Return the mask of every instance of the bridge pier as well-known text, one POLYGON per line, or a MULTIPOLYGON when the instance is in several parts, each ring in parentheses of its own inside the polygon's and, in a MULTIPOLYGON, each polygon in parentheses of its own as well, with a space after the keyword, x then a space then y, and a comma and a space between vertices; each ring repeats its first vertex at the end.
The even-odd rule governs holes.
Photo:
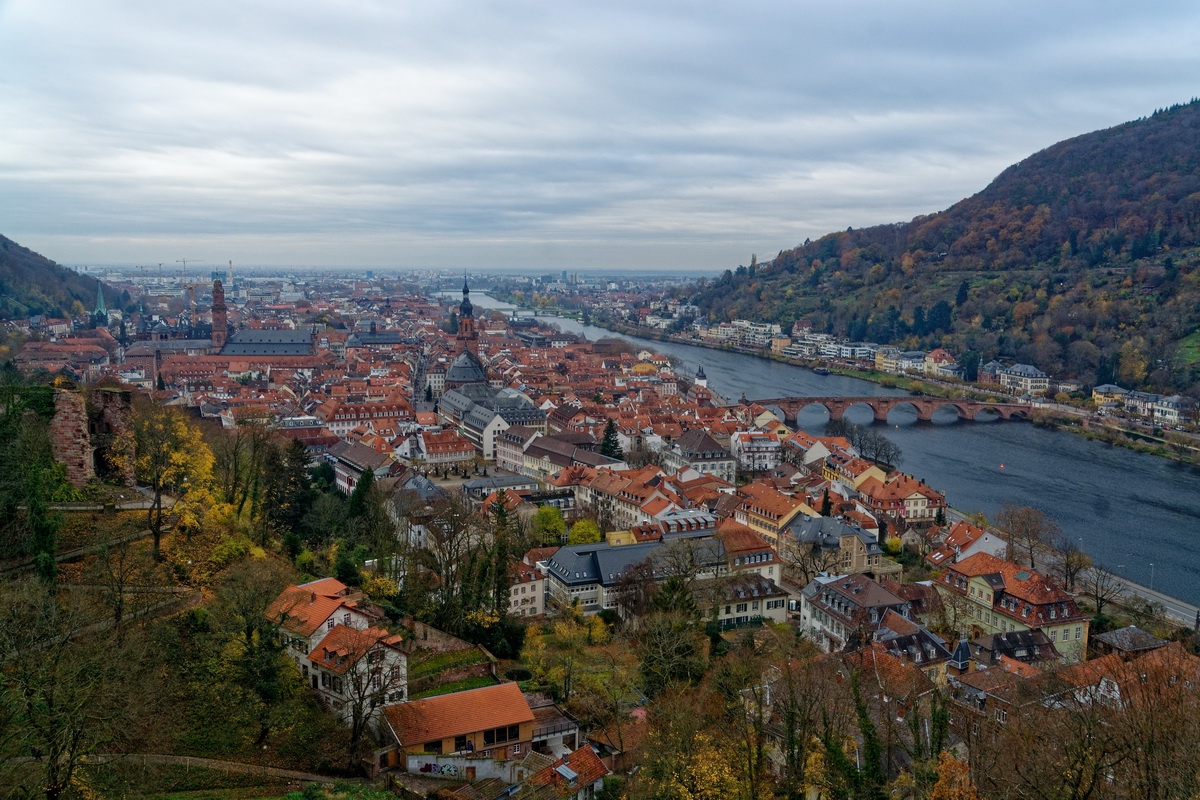
POLYGON ((879 423, 886 425, 888 421, 888 416, 891 408, 888 405, 872 403, 870 406, 872 410, 873 421, 879 423))

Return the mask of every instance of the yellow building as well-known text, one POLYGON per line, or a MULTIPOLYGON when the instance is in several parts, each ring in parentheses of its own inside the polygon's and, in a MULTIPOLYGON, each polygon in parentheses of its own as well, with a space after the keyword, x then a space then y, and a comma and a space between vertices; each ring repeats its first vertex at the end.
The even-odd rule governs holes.
POLYGON ((1036 572, 982 551, 958 563, 947 565, 947 572, 936 585, 943 597, 955 596, 966 600, 972 630, 988 634, 1039 629, 1047 635, 1065 661, 1084 661, 1087 650, 1090 619, 1079 610, 1073 597, 1036 572))

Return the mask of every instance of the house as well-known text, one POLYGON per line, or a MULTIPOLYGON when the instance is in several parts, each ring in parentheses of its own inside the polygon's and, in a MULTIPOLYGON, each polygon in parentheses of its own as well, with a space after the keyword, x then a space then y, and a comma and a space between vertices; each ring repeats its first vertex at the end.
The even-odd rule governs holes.
POLYGON ((780 553, 791 580, 803 584, 814 572, 835 571, 839 574, 851 574, 868 573, 876 577, 901 573, 901 567, 885 557, 877 535, 858 527, 830 517, 799 517, 789 528, 780 542, 780 553))
POLYGON ((1200 688, 1200 658, 1190 653, 1179 642, 1172 642, 1159 647, 1145 651, 1128 660, 1119 653, 1114 653, 1073 666, 1064 671, 1065 680, 1076 687, 1075 697, 1084 703, 1102 703, 1126 709, 1159 703, 1170 698, 1170 693, 1178 692, 1177 700, 1182 700, 1200 688))
POLYGON ((701 473, 715 475, 730 483, 735 482, 737 459, 702 428, 691 428, 680 436, 669 446, 663 449, 663 462, 665 467, 675 472, 684 467, 690 467, 701 473))
POLYGON ((388 703, 402 702, 406 697, 407 677, 407 656, 401 648, 403 638, 376 626, 361 630, 345 624, 338 624, 326 633, 319 643, 307 656, 310 666, 308 677, 312 687, 345 722, 356 724, 373 721, 379 708, 388 703))
POLYGON ((874 635, 874 641, 882 645, 889 654, 922 670, 935 685, 944 685, 946 680, 946 667, 953 655, 945 641, 928 630, 908 616, 904 616, 889 608, 884 613, 874 635))
POLYGON ((946 504, 944 495, 913 476, 902 473, 894 473, 882 481, 875 477, 868 478, 857 486, 860 498, 869 511, 879 519, 887 519, 906 526, 933 524, 944 511, 946 504))
POLYGON ((535 715, 516 683, 510 682, 383 707, 383 716, 397 749, 387 755, 387 766, 398 766, 415 773, 462 777, 469 781, 504 776, 495 762, 521 758, 533 747, 535 715))
POLYGON ((522 561, 515 565, 512 584, 509 591, 510 601, 509 614, 513 616, 541 616, 545 611, 545 578, 535 566, 522 561))
POLYGON ((377 479, 402 471, 403 467, 393 459, 390 453, 381 452, 358 442, 340 441, 328 448, 327 456, 333 463, 337 488, 345 494, 352 493, 360 477, 367 471, 372 471, 377 479))
POLYGON ((872 639, 886 613, 890 611, 905 619, 911 617, 908 603, 865 575, 864 574, 820 576, 811 581, 801 592, 800 626, 802 631, 825 652, 835 652, 844 648, 865 645, 872 639))
POLYGON ((744 431, 733 434, 731 438, 731 449, 740 468, 748 472, 763 472, 777 467, 781 460, 781 448, 779 436, 773 432, 759 431, 744 431))
POLYGON ((1015 364, 999 372, 999 383, 1013 394, 1024 395, 1030 395, 1045 392, 1049 386, 1049 376, 1032 365, 1022 364, 1015 364))
POLYGON ((366 602, 363 594, 332 578, 324 578, 304 584, 288 586, 266 610, 266 618, 277 625, 288 655, 296 665, 306 683, 310 681, 310 664, 308 657, 327 634, 339 625, 365 630, 376 624, 383 616, 380 610, 366 602))
POLYGON ((737 490, 735 495, 738 500, 733 516, 736 521, 749 527, 773 544, 778 544, 786 534, 787 529, 794 521, 817 516, 816 512, 799 499, 782 493, 771 487, 762 483, 754 482, 741 487, 737 490))
POLYGON ((1078 661, 1086 657, 1090 619, 1079 610, 1073 597, 1036 572, 985 552, 980 552, 957 563, 947 565, 947 571, 936 584, 945 604, 960 610, 958 624, 985 634, 1003 633, 1040 628, 1067 661, 1078 661))
POLYGON ((1166 640, 1161 639, 1133 625, 1124 628, 1095 635, 1091 639, 1091 644, 1096 654, 1105 655, 1115 653, 1127 660, 1168 644, 1166 640))
POLYGON ((524 800, 593 800, 603 787, 604 778, 610 772, 591 745, 586 744, 530 776, 524 789, 515 796, 524 800))
POLYGON ((986 552, 1001 558, 1007 554, 1008 543, 991 531, 986 531, 965 521, 959 521, 954 524, 945 535, 942 545, 924 557, 927 563, 935 567, 965 559, 978 552, 986 552))
POLYGON ((763 621, 779 623, 786 623, 788 592, 770 579, 754 573, 743 573, 696 581, 692 588, 702 618, 716 622, 720 628, 729 628, 747 624, 757 624, 763 621))

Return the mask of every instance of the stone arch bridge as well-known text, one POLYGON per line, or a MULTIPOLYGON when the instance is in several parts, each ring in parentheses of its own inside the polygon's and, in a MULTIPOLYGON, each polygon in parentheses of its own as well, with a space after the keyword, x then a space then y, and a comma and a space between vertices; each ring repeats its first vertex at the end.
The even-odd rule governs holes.
POLYGON ((831 420, 840 420, 848 408, 861 404, 871 408, 874 422, 886 422, 891 411, 898 406, 908 405, 914 407, 919 421, 931 421, 935 412, 940 408, 948 406, 954 408, 959 420, 974 421, 980 412, 989 411, 996 413, 1002 420, 1022 419, 1028 420, 1031 409, 1030 405, 1015 403, 999 403, 959 400, 928 396, 869 396, 865 397, 785 397, 753 401, 759 405, 774 408, 783 412, 783 423, 790 424, 795 422, 799 413, 809 405, 820 405, 828 411, 831 420))

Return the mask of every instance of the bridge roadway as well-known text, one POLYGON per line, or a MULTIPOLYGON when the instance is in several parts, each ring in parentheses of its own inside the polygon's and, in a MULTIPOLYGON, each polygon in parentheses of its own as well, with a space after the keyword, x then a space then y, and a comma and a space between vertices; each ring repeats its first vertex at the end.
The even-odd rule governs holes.
POLYGON ((891 411, 898 406, 909 405, 916 410, 918 420, 931 421, 935 412, 940 408, 948 406, 954 408, 960 420, 974 421, 981 411, 993 411, 1002 419, 1029 419, 1031 405, 1018 403, 993 403, 977 401, 959 400, 929 396, 895 396, 831 397, 786 397, 756 400, 757 404, 767 407, 773 407, 783 412, 785 423, 795 422, 800 411, 811 405, 820 405, 828 411, 831 420, 840 420, 848 408, 860 404, 871 407, 874 422, 886 422, 891 411))

